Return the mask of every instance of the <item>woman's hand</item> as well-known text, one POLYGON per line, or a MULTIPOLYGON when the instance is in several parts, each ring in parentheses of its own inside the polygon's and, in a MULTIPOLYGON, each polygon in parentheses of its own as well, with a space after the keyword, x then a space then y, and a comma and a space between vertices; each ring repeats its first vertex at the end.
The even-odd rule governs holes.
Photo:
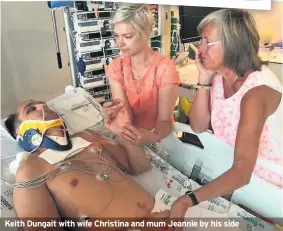
POLYGON ((198 68, 199 74, 199 83, 202 84, 209 84, 212 78, 215 74, 215 72, 208 70, 205 68, 202 62, 202 58, 200 53, 198 52, 196 55, 196 60, 195 60, 197 68, 198 68))
POLYGON ((129 142, 130 142, 137 145, 146 144, 156 143, 156 142, 160 141, 161 137, 157 134, 148 130, 144 129, 138 129, 133 126, 129 124, 126 124, 123 128, 122 132, 121 133, 122 138, 123 138, 129 142))

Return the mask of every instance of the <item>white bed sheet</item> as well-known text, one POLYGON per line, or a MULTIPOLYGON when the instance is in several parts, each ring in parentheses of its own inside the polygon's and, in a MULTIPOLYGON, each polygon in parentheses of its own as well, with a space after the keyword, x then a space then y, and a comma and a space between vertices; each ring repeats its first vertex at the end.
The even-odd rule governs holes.
MULTIPOLYGON (((160 197, 164 197, 165 192, 169 195, 177 198, 189 190, 194 190, 200 187, 200 185, 193 181, 166 162, 166 156, 161 157, 148 148, 145 148, 152 164, 152 169, 149 171, 138 176, 131 177, 155 198, 160 197)), ((203 218, 203 221, 218 221, 223 225, 229 219, 239 222, 239 227, 236 228, 230 227, 226 230, 239 230, 243 231, 258 230, 277 230, 274 226, 249 213, 245 210, 221 197, 203 202, 196 206, 189 208, 185 216, 186 218, 195 219, 199 223, 203 218)), ((185 228, 184 231, 189 230, 204 230, 204 227, 198 227, 192 228, 185 228)), ((219 230, 219 227, 210 228, 209 230, 219 230)), ((162 205, 159 210, 162 211, 162 205)))

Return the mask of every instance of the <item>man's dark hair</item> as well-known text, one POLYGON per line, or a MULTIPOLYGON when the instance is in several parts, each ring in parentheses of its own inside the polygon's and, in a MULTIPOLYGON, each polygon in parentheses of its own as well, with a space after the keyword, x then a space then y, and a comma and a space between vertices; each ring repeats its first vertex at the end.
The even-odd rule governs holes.
POLYGON ((9 116, 5 122, 5 124, 6 128, 11 136, 15 139, 16 139, 16 135, 17 119, 17 114, 13 114, 9 115, 9 116))

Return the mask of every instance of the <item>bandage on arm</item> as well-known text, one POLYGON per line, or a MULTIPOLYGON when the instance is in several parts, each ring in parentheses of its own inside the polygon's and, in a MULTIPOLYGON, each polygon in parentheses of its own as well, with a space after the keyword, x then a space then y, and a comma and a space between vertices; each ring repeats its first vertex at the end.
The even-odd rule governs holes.
MULTIPOLYGON (((15 208, 18 218, 26 222, 28 220, 37 221, 45 221, 56 220, 56 223, 61 220, 60 216, 52 197, 48 189, 46 184, 42 184, 42 185, 34 188, 28 189, 15 189, 13 193, 13 200, 15 208)), ((40 174, 36 167, 36 163, 33 161, 32 163, 28 162, 23 166, 19 170, 16 177, 16 182, 25 182, 39 176, 40 174)), ((57 231, 65 230, 57 226, 51 229, 57 231)), ((33 227, 26 227, 22 229, 25 231, 33 230, 33 227)), ((40 228, 35 229, 40 231, 40 228)), ((44 228, 41 229, 44 230, 44 228)))

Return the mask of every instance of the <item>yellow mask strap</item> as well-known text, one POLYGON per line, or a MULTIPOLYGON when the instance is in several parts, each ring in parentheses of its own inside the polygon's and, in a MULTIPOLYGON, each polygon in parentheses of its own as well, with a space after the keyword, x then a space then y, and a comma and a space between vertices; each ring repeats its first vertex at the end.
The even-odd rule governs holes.
POLYGON ((46 130, 53 127, 64 126, 63 121, 60 119, 55 119, 57 120, 46 121, 42 121, 32 120, 24 121, 20 126, 18 131, 18 135, 22 136, 23 137, 26 131, 30 129, 37 129, 42 134, 44 134, 46 130))

